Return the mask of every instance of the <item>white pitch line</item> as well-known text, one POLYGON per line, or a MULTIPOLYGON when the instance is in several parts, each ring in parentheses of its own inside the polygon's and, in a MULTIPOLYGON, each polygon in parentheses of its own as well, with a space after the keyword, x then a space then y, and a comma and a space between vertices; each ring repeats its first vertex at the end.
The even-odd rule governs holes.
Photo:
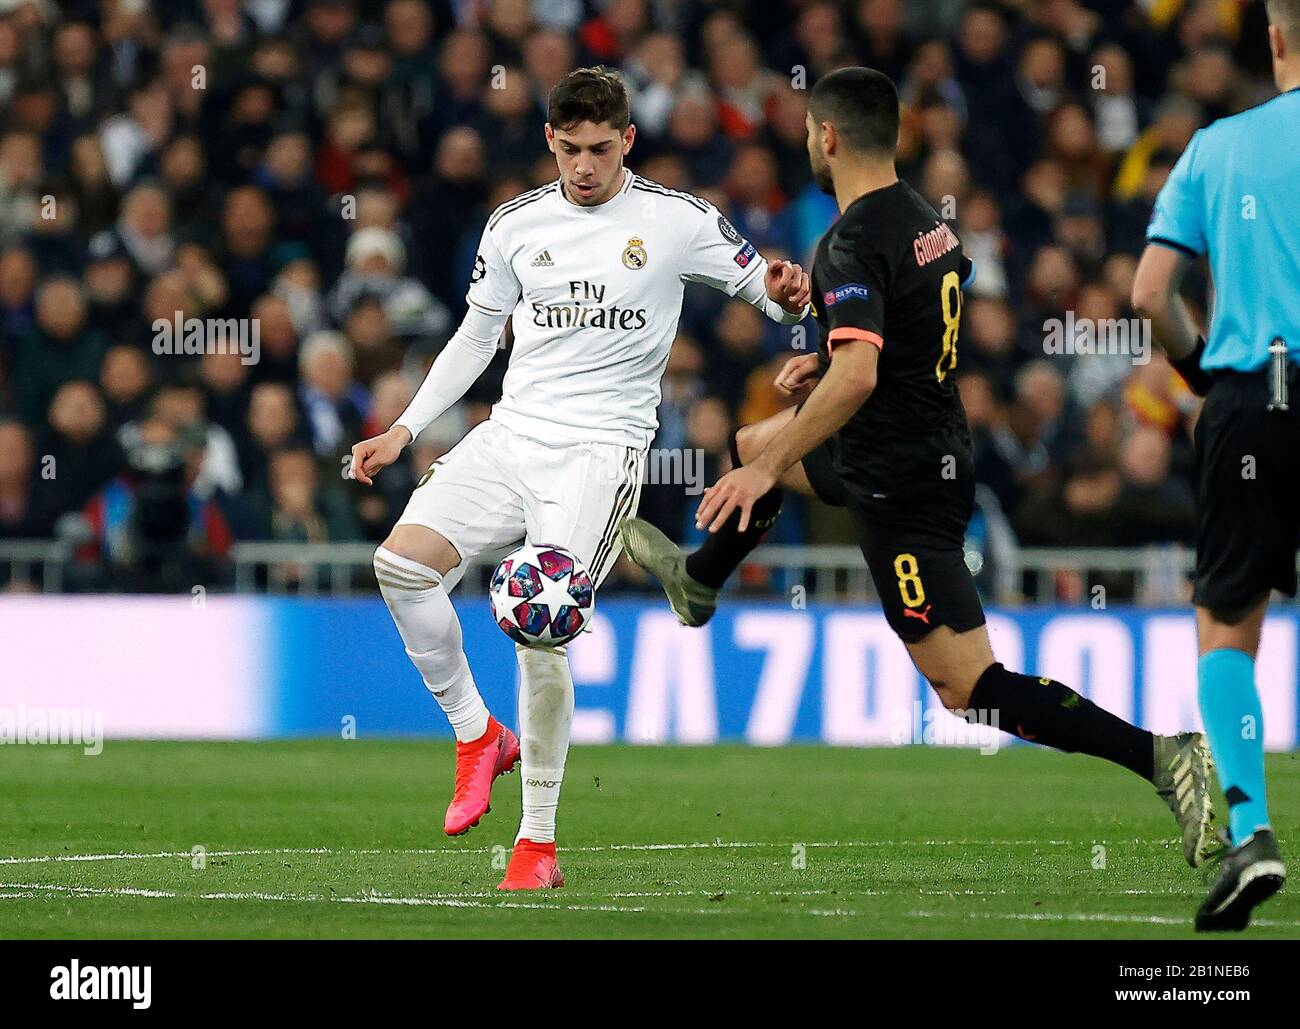
POLYGON ((555 904, 521 902, 502 899, 494 902, 443 897, 422 896, 406 897, 381 895, 329 896, 315 894, 231 893, 183 894, 172 891, 143 890, 132 888, 108 888, 80 887, 38 883, 0 883, 0 891, 23 891, 0 893, 0 899, 34 898, 51 893, 82 899, 110 897, 180 900, 195 899, 210 901, 312 902, 489 909, 515 909, 621 913, 644 913, 646 908, 612 905, 555 904))
POLYGON ((804 896, 809 897, 835 894, 860 896, 877 895, 876 891, 862 891, 823 889, 781 891, 753 891, 735 890, 724 887, 717 889, 662 891, 618 891, 609 895, 615 898, 623 899, 652 898, 740 896, 749 897, 789 897, 804 896))
MULTIPOLYGON (((795 845, 819 849, 913 847, 1063 846, 1149 844, 1149 840, 1108 841, 1091 840, 1084 843, 1062 840, 953 840, 787 841, 715 841, 677 843, 629 843, 558 848, 560 853, 594 853, 620 851, 666 851, 756 849, 772 848, 785 850, 795 845)), ((191 851, 128 852, 0 857, 0 865, 18 865, 125 860, 157 860, 195 857, 216 858, 251 856, 443 856, 486 854, 495 852, 495 847, 463 848, 396 848, 392 849, 311 847, 307 848, 256 848, 202 852, 200 856, 191 851)))
MULTIPOLYGON (((577 912, 622 913, 646 913, 645 907, 604 904, 550 904, 490 899, 492 894, 477 893, 398 896, 372 893, 355 896, 253 892, 220 892, 191 895, 175 891, 125 887, 99 887, 38 883, 0 883, 0 899, 38 899, 51 893, 79 899, 130 898, 181 900, 360 904, 485 909, 558 910, 577 912)), ((1189 919, 1155 915, 1128 915, 1097 913, 999 913, 914 910, 907 915, 922 918, 959 916, 972 919, 1044 922, 1087 922, 1187 926, 1189 919)), ((912 890, 892 891, 860 890, 756 891, 721 890, 717 891, 653 891, 613 893, 612 899, 721 896, 726 897, 824 896, 833 893, 847 898, 909 895, 912 890)), ((856 910, 837 908, 829 909, 795 909, 796 912, 823 917, 856 917, 856 910)), ((1292 928, 1300 926, 1300 921, 1255 919, 1252 924, 1268 928, 1292 928)), ((693 910, 693 914, 720 914, 726 910, 722 905, 693 910)), ((918 891, 928 895, 950 895, 940 891, 918 891)), ((966 891, 966 895, 984 895, 990 891, 966 891)))
POLYGON ((423 906, 484 909, 511 908, 542 910, 594 911, 624 913, 644 913, 644 908, 613 905, 558 905, 516 902, 503 899, 490 903, 480 897, 490 897, 490 894, 461 897, 453 895, 424 895, 407 897, 378 894, 334 897, 316 894, 271 894, 260 892, 239 893, 209 893, 198 895, 201 900, 250 900, 274 902, 319 902, 400 906, 423 906))
MULTIPOLYGON (((402 897, 373 892, 355 896, 338 896, 314 893, 216 892, 189 894, 175 891, 125 887, 99 887, 38 883, 0 883, 0 899, 36 899, 53 893, 81 899, 112 898, 135 898, 180 900, 363 904, 485 909, 555 910, 624 913, 646 913, 646 907, 590 903, 566 904, 528 903, 501 898, 494 892, 437 893, 402 897)), ((985 895, 1002 894, 1007 891, 966 891, 960 895, 943 891, 822 889, 797 891, 752 891, 724 889, 715 891, 627 891, 610 894, 611 900, 630 899, 729 897, 818 897, 834 895, 846 898, 903 896, 917 892, 930 896, 985 895)), ((1147 916, 1033 913, 991 913, 963 912, 961 917, 1034 921, 1085 921, 1185 925, 1186 919, 1161 916, 1147 916)), ((839 908, 821 909, 792 909, 797 913, 826 917, 856 916, 856 910, 839 908)), ((1256 920, 1255 925, 1283 927, 1298 926, 1300 922, 1256 920)), ((953 913, 920 910, 907 913, 913 917, 944 917, 953 913)), ((720 914, 726 909, 720 905, 688 912, 696 914, 720 914)))
MULTIPOLYGON (((550 904, 491 899, 496 892, 440 893, 401 898, 372 893, 356 896, 246 892, 192 894, 126 887, 109 888, 48 884, 0 883, 0 899, 27 899, 47 897, 52 893, 83 899, 102 897, 134 897, 150 899, 198 899, 212 901, 312 902, 389 905, 644 913, 645 908, 603 904, 550 904)), ((250 848, 200 852, 197 856, 192 850, 0 857, 0 866, 89 862, 252 857, 336 857, 484 855, 497 852, 501 847, 457 848, 308 848, 250 848)), ((892 891, 865 890, 741 891, 724 889, 713 891, 630 891, 611 894, 613 899, 732 896, 805 897, 836 895, 846 898, 911 895, 954 897, 1000 895, 1008 891, 940 890, 912 889, 892 891)), ((1084 846, 1069 840, 946 840, 797 841, 801 847, 820 849, 910 847, 1084 846)), ((706 850, 788 849, 794 843, 766 841, 713 841, 666 843, 626 843, 562 848, 562 853, 671 852, 706 850)), ((1091 920, 1154 922, 1181 925, 1183 920, 1121 916, 1097 916, 1091 920)), ((1031 920, 1089 920, 1084 916, 983 915, 1031 920)), ((835 917, 857 914, 851 910, 839 909, 794 909, 802 913, 835 917)), ((1151 840, 1087 841, 1086 845, 1145 845, 1151 840)), ((715 906, 682 913, 720 914, 725 908, 715 906)), ((1169 891, 1126 890, 1125 894, 1158 893, 1178 894, 1169 891)), ((1256 921, 1260 925, 1291 926, 1299 923, 1256 921)), ((918 911, 911 913, 922 918, 941 913, 918 911)))
MULTIPOLYGON (((954 914, 971 919, 993 919, 1023 921, 1062 922, 1100 922, 1165 925, 1191 927, 1192 917, 1181 918, 1153 915, 1123 915, 1099 913, 1019 913, 947 912, 917 910, 906 913, 911 917, 950 917, 954 914)), ((1300 926, 1300 921, 1252 919, 1251 926, 1287 928, 1300 926)))
MULTIPOLYGON (((0 865, 18 865, 69 862, 93 862, 117 860, 148 860, 178 858, 191 858, 198 856, 192 851, 158 851, 160 852, 138 853, 122 852, 114 853, 0 857, 0 865)), ((247 856, 303 855, 329 855, 348 852, 332 850, 328 848, 294 848, 290 849, 252 849, 202 852, 204 858, 247 856)))
MULTIPOLYGON (((755 897, 803 897, 838 896, 847 898, 866 897, 895 897, 915 895, 950 898, 1003 896, 1014 895, 1014 891, 1004 888, 982 890, 970 889, 929 889, 920 887, 891 890, 859 889, 849 887, 791 890, 747 891, 723 887, 716 889, 661 891, 620 891, 608 895, 617 898, 650 898, 734 896, 755 897)), ((1175 898, 1201 896, 1197 892, 1189 890, 1124 889, 1117 891, 1101 891, 1101 896, 1155 896, 1175 898)))
MULTIPOLYGON (((752 849, 773 848, 786 849, 795 845, 811 848, 869 848, 935 846, 1018 846, 1031 845, 1074 846, 1073 841, 1053 840, 893 840, 804 842, 792 839, 788 842, 741 842, 713 841, 688 843, 622 844, 560 848, 560 852, 649 851, 664 851, 706 849, 752 849)), ((1087 845, 1119 845, 1118 841, 1089 841, 1087 845)))
POLYGON ((629 907, 614 905, 554 905, 542 903, 528 903, 509 901, 490 902, 434 897, 364 897, 337 897, 339 903, 424 906, 490 909, 554 910, 558 908, 569 911, 630 913, 643 913, 646 909, 642 907, 629 907))
POLYGON ((27 890, 38 890, 64 892, 74 895, 86 897, 106 896, 113 897, 141 897, 159 899, 171 899, 179 896, 173 891, 165 891, 128 887, 118 887, 106 888, 86 886, 50 884, 15 883, 0 883, 0 889, 27 890))

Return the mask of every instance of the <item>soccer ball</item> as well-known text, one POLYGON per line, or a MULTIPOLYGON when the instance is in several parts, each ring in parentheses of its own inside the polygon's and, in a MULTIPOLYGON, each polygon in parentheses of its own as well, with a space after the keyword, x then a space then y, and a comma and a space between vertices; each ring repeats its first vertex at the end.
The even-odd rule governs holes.
POLYGON ((594 610, 594 586, 589 574, 579 559, 566 549, 555 545, 526 543, 498 563, 491 580, 489 595, 497 625, 515 642, 527 646, 557 647, 566 644, 588 625, 594 610))

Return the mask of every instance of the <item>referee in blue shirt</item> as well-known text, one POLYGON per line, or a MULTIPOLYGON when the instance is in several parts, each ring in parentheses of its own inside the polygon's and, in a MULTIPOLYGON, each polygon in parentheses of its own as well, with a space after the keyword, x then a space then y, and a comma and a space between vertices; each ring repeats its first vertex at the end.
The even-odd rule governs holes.
POLYGON ((1133 289, 1133 307, 1151 320, 1156 338, 1191 387, 1206 398, 1196 429, 1199 513, 1194 597, 1200 653, 1198 672, 1200 709, 1230 810, 1231 843, 1212 889, 1196 915, 1197 929, 1245 929, 1253 908, 1282 888, 1286 873, 1269 819, 1265 786, 1262 713, 1254 678, 1254 663, 1270 592, 1297 593, 1296 552, 1300 513, 1300 395, 1290 404, 1300 352, 1300 0, 1266 0, 1274 76, 1282 95, 1196 132, 1157 199, 1133 289), (1201 337, 1177 291, 1188 262, 1207 254, 1216 291, 1208 338, 1201 337))

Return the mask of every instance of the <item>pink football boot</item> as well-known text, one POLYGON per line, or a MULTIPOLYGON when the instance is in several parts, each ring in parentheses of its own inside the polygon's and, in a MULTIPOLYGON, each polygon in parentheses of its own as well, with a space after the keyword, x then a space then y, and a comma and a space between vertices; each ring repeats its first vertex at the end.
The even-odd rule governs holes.
POLYGON ((483 815, 490 811, 491 788, 495 778, 512 770, 520 758, 519 742, 514 733, 489 715, 487 731, 480 739, 467 743, 457 742, 457 750, 454 795, 445 815, 444 830, 447 835, 461 835, 478 824, 483 815))
POLYGON ((517 841, 503 880, 498 886, 498 890, 531 890, 563 887, 565 880, 557 862, 555 843, 536 843, 525 838, 517 841))

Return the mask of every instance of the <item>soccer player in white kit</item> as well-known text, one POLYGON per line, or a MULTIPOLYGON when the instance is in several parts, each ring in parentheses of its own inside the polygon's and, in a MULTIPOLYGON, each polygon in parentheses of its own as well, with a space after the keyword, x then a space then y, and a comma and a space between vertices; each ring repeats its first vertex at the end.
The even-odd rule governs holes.
POLYGON ((443 828, 450 836, 466 832, 488 811, 492 781, 522 758, 523 815, 501 890, 562 886, 555 848, 555 817, 570 737, 574 688, 564 648, 516 648, 521 677, 520 739, 488 713, 462 649, 462 632, 448 596, 470 558, 529 540, 561 545, 583 560, 598 587, 622 550, 617 527, 637 508, 645 453, 655 433, 661 381, 680 316, 684 281, 699 281, 748 301, 782 324, 798 323, 808 311, 809 278, 796 263, 766 262, 712 205, 690 194, 666 188, 632 173, 622 162, 635 141, 626 92, 617 77, 599 68, 575 70, 551 92, 545 134, 561 177, 497 207, 484 229, 467 296, 468 311, 409 406, 387 432, 354 445, 349 475, 368 485, 430 423, 459 399, 490 362, 507 320, 512 318, 514 345, 500 401, 421 481, 394 529, 373 557, 378 583, 413 663, 448 718, 458 740, 455 785, 443 828))

